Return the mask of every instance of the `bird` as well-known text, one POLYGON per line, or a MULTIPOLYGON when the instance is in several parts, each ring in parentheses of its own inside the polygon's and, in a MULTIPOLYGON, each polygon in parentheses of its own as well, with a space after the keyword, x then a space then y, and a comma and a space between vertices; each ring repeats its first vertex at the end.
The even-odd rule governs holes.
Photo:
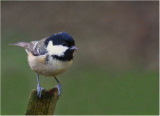
POLYGON ((73 38, 69 33, 65 32, 59 32, 38 41, 38 40, 33 41, 29 42, 19 42, 11 44, 9 45, 13 45, 23 47, 28 55, 28 62, 31 69, 32 70, 36 73, 37 81, 37 95, 40 99, 41 97, 41 91, 45 89, 40 86, 39 77, 39 75, 42 75, 48 77, 54 77, 58 84, 55 86, 58 90, 58 94, 60 97, 61 93, 61 90, 62 88, 60 83, 57 78, 57 75, 59 75, 66 71, 71 65, 72 65, 74 56, 74 52, 78 50, 76 46, 75 47, 75 42, 73 38))

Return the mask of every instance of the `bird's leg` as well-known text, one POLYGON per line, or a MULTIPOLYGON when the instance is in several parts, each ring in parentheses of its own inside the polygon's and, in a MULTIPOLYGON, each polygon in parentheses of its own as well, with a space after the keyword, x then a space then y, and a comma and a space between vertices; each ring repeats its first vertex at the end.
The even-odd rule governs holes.
POLYGON ((40 99, 41 97, 41 90, 43 90, 45 89, 41 87, 39 81, 39 74, 36 73, 38 85, 37 83, 37 95, 40 99))
POLYGON ((58 86, 54 86, 58 89, 58 94, 60 97, 62 88, 60 83, 56 77, 54 77, 58 84, 56 85, 58 86))

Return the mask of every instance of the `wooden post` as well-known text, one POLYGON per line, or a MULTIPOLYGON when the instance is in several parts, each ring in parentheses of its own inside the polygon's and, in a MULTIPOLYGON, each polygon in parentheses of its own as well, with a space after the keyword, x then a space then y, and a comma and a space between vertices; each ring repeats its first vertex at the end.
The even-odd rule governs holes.
POLYGON ((58 95, 58 91, 57 88, 55 88, 48 90, 43 90, 42 92, 41 97, 40 99, 37 95, 37 90, 33 90, 30 96, 28 106, 26 113, 26 115, 53 115, 56 105, 56 103, 59 97, 58 95))

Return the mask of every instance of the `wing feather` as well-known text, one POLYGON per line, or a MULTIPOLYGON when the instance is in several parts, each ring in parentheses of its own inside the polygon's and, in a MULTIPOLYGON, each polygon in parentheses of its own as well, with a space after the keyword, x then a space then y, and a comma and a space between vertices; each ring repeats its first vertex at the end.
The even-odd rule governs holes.
POLYGON ((39 41, 33 41, 29 43, 25 42, 21 42, 10 44, 8 45, 12 45, 19 46, 25 48, 27 49, 25 49, 28 54, 31 53, 35 56, 38 56, 43 55, 47 53, 47 50, 45 45, 44 42, 46 38, 43 39, 39 41))
POLYGON ((44 40, 46 39, 43 39, 39 41, 34 41, 30 42, 26 48, 28 52, 30 52, 35 56, 43 55, 47 53, 47 50, 45 45, 44 44, 44 40))

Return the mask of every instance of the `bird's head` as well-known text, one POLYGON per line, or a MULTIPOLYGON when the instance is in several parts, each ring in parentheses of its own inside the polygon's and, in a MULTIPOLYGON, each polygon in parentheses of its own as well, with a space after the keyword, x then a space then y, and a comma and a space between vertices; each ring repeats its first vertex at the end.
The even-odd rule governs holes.
POLYGON ((45 45, 50 56, 51 55, 57 57, 61 57, 65 58, 62 60, 72 59, 73 57, 74 50, 75 51, 78 49, 75 46, 75 42, 72 36, 70 35, 66 32, 61 32, 56 34, 55 34, 49 37, 45 40, 45 45))

